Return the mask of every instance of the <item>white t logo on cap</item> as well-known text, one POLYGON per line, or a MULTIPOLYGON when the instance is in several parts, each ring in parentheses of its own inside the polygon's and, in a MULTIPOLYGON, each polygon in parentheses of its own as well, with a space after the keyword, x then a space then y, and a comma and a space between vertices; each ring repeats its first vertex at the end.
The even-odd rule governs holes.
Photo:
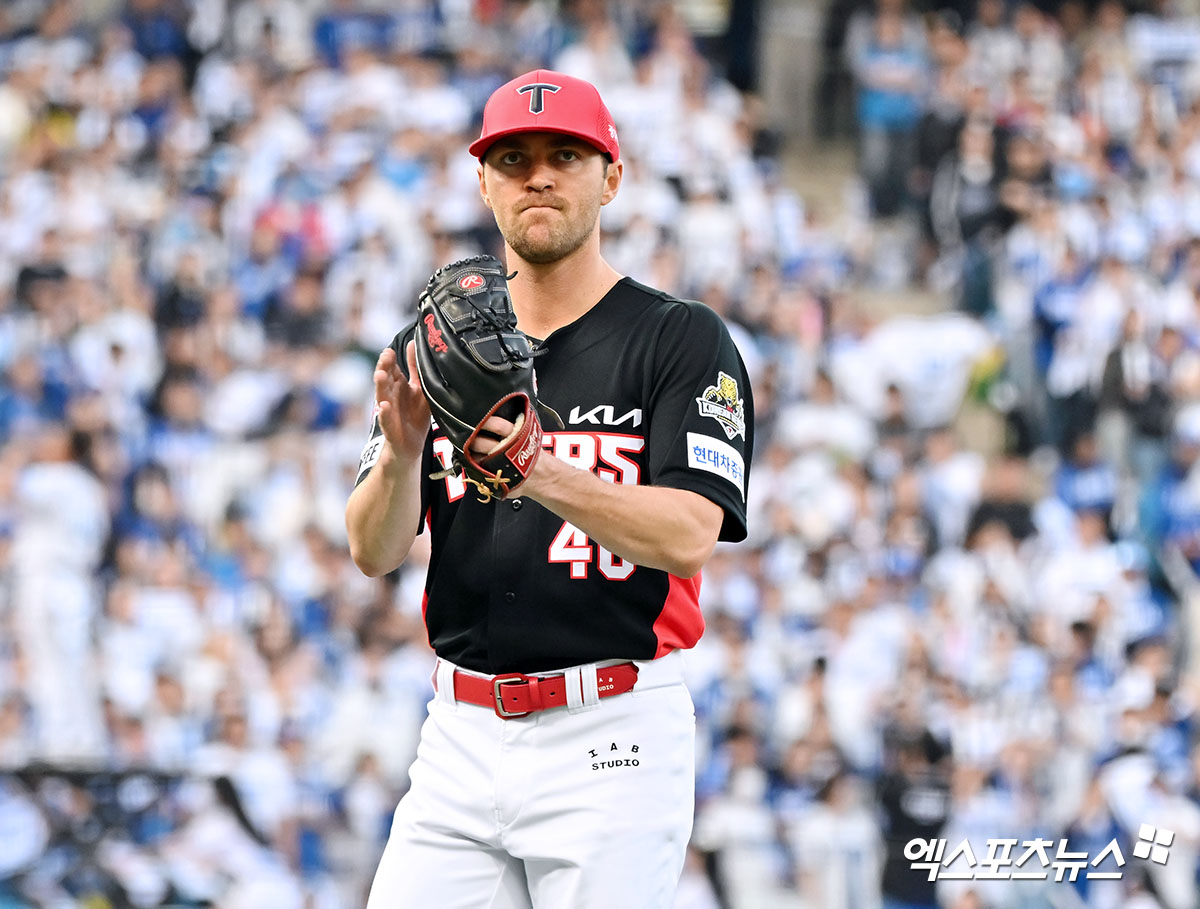
POLYGON ((530 113, 539 114, 544 110, 544 92, 557 93, 561 88, 561 86, 545 83, 531 83, 518 88, 517 91, 522 94, 530 93, 530 102, 529 107, 530 113))

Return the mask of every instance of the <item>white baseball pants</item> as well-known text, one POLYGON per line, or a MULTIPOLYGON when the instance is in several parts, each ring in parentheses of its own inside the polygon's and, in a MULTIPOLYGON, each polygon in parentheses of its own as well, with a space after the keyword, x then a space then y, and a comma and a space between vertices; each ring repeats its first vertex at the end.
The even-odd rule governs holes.
POLYGON ((693 823, 695 710, 682 678, 682 656, 675 652, 655 661, 639 662, 638 682, 632 692, 596 701, 596 665, 572 668, 592 690, 583 697, 592 705, 557 708, 514 719, 500 719, 491 709, 454 701, 451 664, 438 660, 437 689, 410 774, 411 787, 396 809, 390 837, 375 877, 366 909, 671 909, 693 823))

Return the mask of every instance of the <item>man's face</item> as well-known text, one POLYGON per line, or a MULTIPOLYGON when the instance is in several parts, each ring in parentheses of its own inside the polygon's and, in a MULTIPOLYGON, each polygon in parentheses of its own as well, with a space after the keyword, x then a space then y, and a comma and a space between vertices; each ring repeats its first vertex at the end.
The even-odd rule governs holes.
POLYGON ((621 176, 621 163, 610 164, 604 154, 585 142, 559 133, 522 133, 499 140, 488 151, 479 169, 481 194, 494 213, 498 227, 511 249, 528 263, 541 265, 559 261, 584 246, 596 229, 600 207, 615 197, 621 176))

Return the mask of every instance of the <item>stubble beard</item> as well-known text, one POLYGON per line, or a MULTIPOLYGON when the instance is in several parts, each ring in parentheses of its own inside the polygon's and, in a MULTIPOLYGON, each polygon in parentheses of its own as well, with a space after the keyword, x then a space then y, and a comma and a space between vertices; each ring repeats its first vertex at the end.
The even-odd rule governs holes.
POLYGON ((547 225, 545 222, 522 226, 517 220, 507 231, 501 230, 509 246, 522 260, 535 265, 546 265, 562 260, 581 248, 592 234, 599 212, 599 203, 589 206, 574 217, 565 212, 560 216, 551 215, 553 222, 547 225))
POLYGON ((566 258, 587 242, 600 216, 600 197, 586 199, 573 213, 571 205, 559 210, 558 215, 551 215, 548 223, 543 221, 522 225, 519 211, 507 229, 500 225, 500 231, 511 249, 530 265, 549 265, 566 258))

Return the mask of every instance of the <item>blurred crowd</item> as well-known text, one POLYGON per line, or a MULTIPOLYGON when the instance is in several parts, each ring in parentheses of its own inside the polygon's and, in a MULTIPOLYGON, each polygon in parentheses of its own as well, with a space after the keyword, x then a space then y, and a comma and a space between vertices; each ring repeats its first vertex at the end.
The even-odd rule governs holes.
POLYGON ((727 318, 754 381, 760 443, 750 495, 751 540, 717 551, 703 577, 707 635, 687 659, 698 719, 696 827, 679 909, 1088 906, 1182 909, 1196 905, 1200 812, 1196 711, 1200 689, 1200 105, 1200 20, 1161 2, 1152 9, 982 0, 970 9, 907 9, 900 0, 850 10, 832 54, 853 90, 862 191, 844 213, 822 212, 788 188, 778 136, 753 88, 740 17, 751 4, 581 0, 14 0, 0 11, 0 907, 351 907, 361 905, 412 757, 434 666, 421 622, 422 552, 381 581, 362 578, 349 559, 341 515, 369 424, 373 360, 414 312, 416 292, 437 265, 500 245, 466 149, 488 94, 513 75, 544 64, 597 82, 620 128, 626 186, 603 214, 605 256, 621 271, 681 296, 702 299, 727 318), (971 842, 982 857, 988 838, 1050 839, 1096 855, 1114 839, 1125 856, 1121 879, 1070 883, 929 881, 903 851, 912 837, 971 842), (891 315, 864 306, 861 291, 879 286, 924 287, 948 302, 933 316, 891 315), (1174 832, 1167 865, 1133 857, 1141 824, 1174 832))

